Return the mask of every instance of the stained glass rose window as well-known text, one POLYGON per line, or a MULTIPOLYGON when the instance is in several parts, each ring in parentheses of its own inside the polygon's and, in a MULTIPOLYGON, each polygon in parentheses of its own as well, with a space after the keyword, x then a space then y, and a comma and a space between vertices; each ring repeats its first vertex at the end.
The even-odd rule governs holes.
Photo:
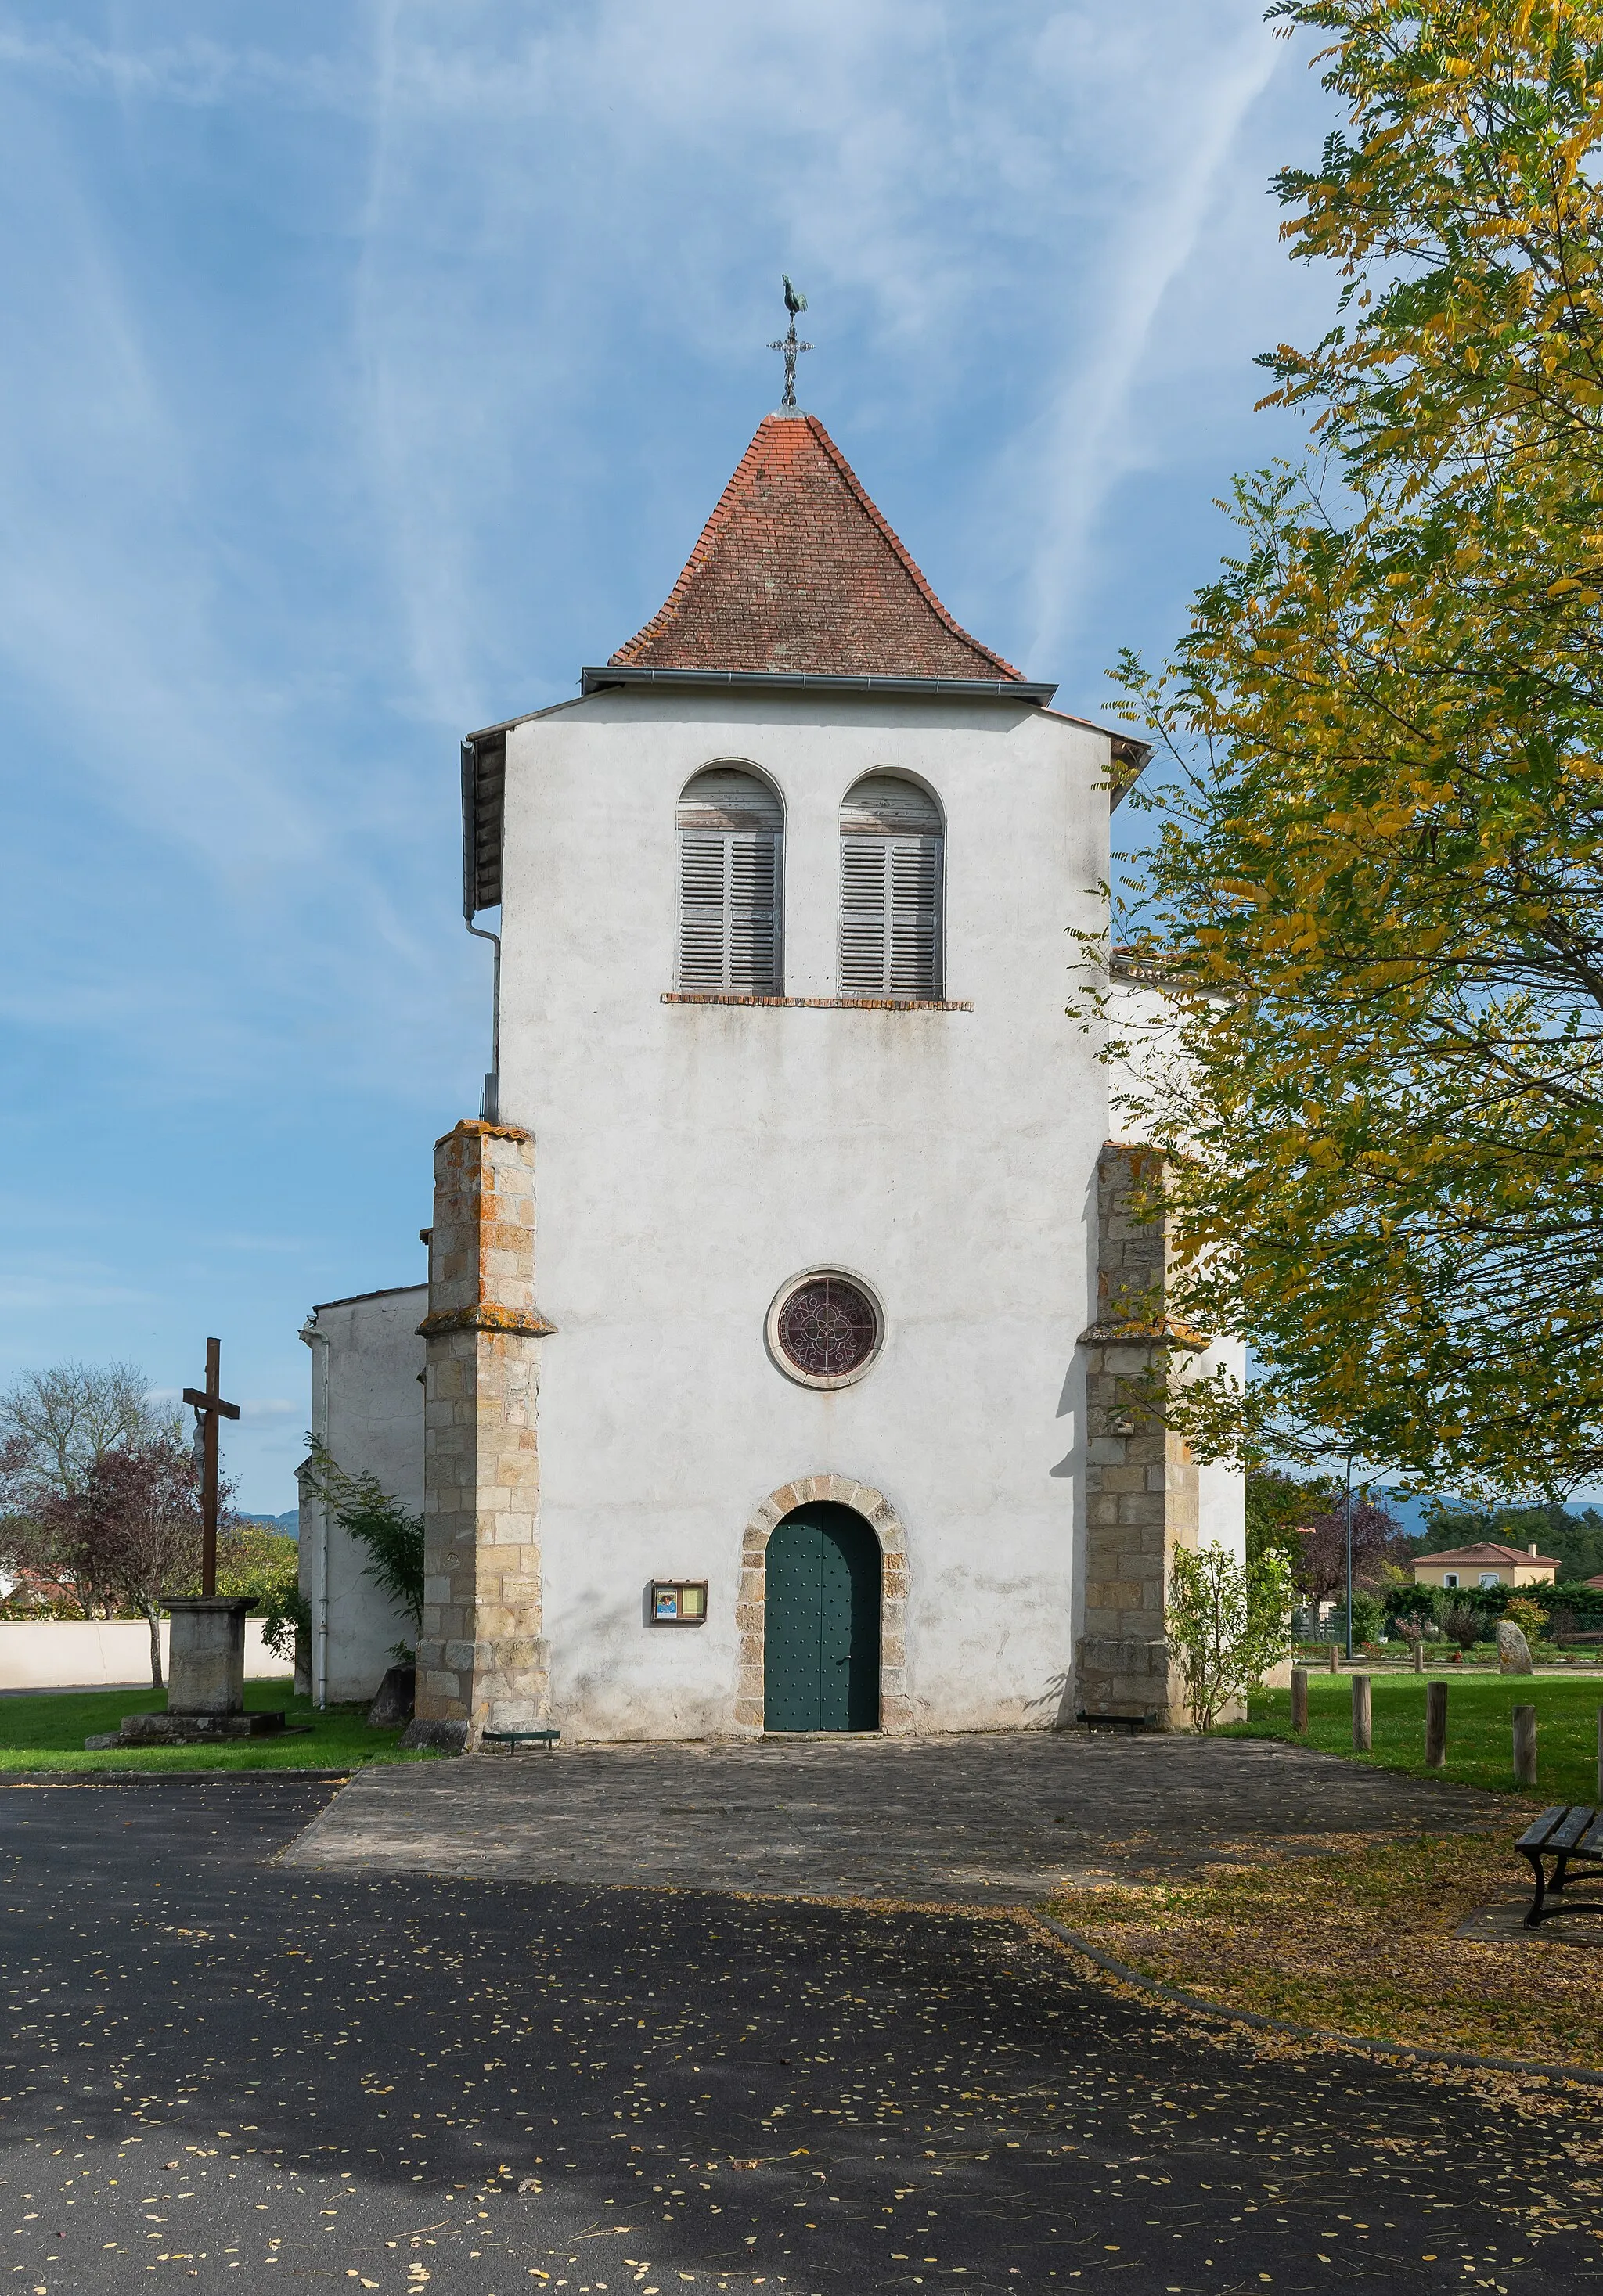
POLYGON ((803 1378, 821 1382, 846 1380, 867 1365, 879 1344, 881 1318, 874 1301, 861 1286, 840 1274, 821 1274, 806 1277, 781 1298, 773 1322, 773 1336, 781 1355, 803 1378))

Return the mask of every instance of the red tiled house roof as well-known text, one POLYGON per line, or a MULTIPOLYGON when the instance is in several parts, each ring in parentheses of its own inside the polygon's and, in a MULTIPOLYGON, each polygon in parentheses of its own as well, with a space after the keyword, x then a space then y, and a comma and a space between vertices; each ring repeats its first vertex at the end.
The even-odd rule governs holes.
POLYGON ((762 421, 663 607, 611 660, 613 667, 1022 681, 1022 673, 965 632, 943 607, 826 432, 813 415, 769 415, 762 421))
POLYGON ((1559 1559, 1534 1554, 1523 1547, 1517 1547, 1497 1542, 1482 1542, 1457 1549, 1419 1554, 1413 1560, 1419 1564, 1476 1566, 1517 1565, 1558 1568, 1559 1559))

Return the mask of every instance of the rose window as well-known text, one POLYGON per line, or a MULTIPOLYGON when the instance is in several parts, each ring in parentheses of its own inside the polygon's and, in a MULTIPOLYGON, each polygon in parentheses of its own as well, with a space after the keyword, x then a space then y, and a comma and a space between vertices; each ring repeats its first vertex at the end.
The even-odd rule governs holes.
POLYGON ((795 1370, 811 1380, 832 1381, 845 1379, 864 1366, 875 1352, 879 1340, 879 1316, 874 1303, 862 1288, 843 1276, 830 1275, 810 1277, 788 1293, 779 1307, 774 1327, 779 1350, 795 1370))

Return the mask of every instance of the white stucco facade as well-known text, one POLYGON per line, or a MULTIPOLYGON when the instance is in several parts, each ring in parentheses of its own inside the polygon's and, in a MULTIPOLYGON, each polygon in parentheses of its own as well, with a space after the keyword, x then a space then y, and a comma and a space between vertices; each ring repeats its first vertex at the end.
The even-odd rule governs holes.
MULTIPOLYGON (((312 1351, 311 1431, 347 1473, 370 1472, 411 1513, 421 1513, 423 1504, 423 1422, 421 1385, 425 1348, 416 1331, 427 1304, 427 1288, 418 1284, 318 1305, 312 1311, 300 1334, 312 1351)), ((370 1699, 390 1664, 393 1645, 413 1642, 415 1625, 366 1575, 367 1554, 323 1505, 302 1473, 300 1496, 300 1582, 310 1607, 313 1696, 320 1705, 370 1699)))
POLYGON ((511 728, 506 743, 500 1114, 535 1135, 538 1299, 557 1334, 541 1343, 539 1531, 554 1715, 576 1736, 699 1736, 733 1723, 742 1532, 755 1506, 796 1480, 834 1473, 884 1493, 907 1534, 907 1693, 917 1726, 946 1730, 1050 1726, 1065 1708, 1074 1641, 1078 1341, 1093 1308, 1096 1157, 1107 1131, 1106 1079, 1094 1042, 1068 1016, 1073 926, 1095 928, 1107 863, 1106 737, 1029 705, 771 694, 755 698, 629 690, 566 706, 511 728), (939 800, 946 824, 946 997, 971 1009, 899 1012, 664 1003, 675 982, 677 799, 692 774, 724 759, 754 766, 785 805, 785 994, 828 1000, 838 995, 841 800, 861 774, 887 767, 914 777, 939 800), (764 1319, 781 1284, 816 1266, 867 1278, 886 1310, 884 1351, 860 1384, 820 1393, 784 1374, 764 1347, 764 1319), (642 1626, 646 1582, 671 1575, 709 1581, 708 1624, 670 1635, 642 1626))

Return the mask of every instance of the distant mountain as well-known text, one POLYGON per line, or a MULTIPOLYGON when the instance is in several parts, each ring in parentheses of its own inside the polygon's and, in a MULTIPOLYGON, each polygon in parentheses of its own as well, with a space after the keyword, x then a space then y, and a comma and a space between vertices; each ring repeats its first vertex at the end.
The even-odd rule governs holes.
POLYGON ((1410 1538, 1423 1538, 1429 1527, 1426 1508, 1428 1502, 1417 1494, 1398 1489, 1380 1488, 1374 1494, 1386 1507, 1410 1538))
POLYGON ((1381 1493, 1415 1545, 1415 1554, 1438 1552, 1488 1539, 1522 1546, 1535 1543, 1539 1552, 1557 1560, 1558 1580, 1582 1579, 1603 1571, 1603 1513, 1591 1502, 1515 1504, 1484 1507, 1442 1495, 1421 1501, 1401 1493, 1381 1493))
POLYGON ((241 1512, 239 1520, 260 1524, 292 1538, 298 1538, 299 1521, 299 1509, 292 1509, 277 1515, 270 1515, 241 1512))

